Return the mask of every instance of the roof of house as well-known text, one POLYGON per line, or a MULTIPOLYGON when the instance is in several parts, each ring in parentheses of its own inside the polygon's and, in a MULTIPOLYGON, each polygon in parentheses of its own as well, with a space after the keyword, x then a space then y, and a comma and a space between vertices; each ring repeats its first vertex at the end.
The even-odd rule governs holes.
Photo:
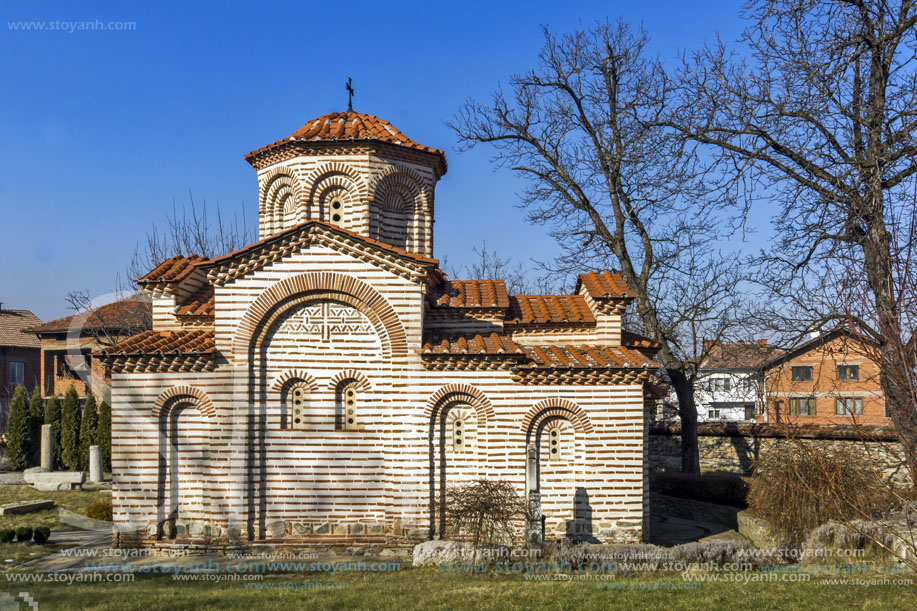
POLYGON ((621 330, 621 343, 625 346, 639 348, 644 348, 652 350, 658 350, 661 346, 659 343, 645 336, 626 330, 621 330))
POLYGON ((599 300, 622 299, 632 299, 637 296, 628 286, 620 274, 607 270, 599 272, 591 271, 578 276, 575 290, 578 294, 583 286, 592 299, 599 300))
POLYGON ((205 257, 193 254, 191 255, 176 255, 164 261, 137 281, 140 285, 155 283, 176 283, 180 282, 189 276, 194 270, 197 264, 208 261, 205 257))
POLYGON ((493 332, 487 335, 475 334, 430 335, 424 337, 421 353, 427 355, 523 355, 524 353, 521 347, 508 336, 493 332))
POLYGON ((438 294, 434 292, 432 301, 435 307, 463 308, 509 308, 509 299, 504 280, 446 280, 440 285, 438 294))
POLYGON ((106 328, 121 329, 133 329, 151 326, 152 310, 151 303, 146 299, 140 299, 133 297, 129 297, 88 311, 81 312, 30 327, 28 331, 34 333, 69 332, 71 328, 94 329, 106 328))
POLYGON ((530 367, 538 368, 588 369, 595 368, 658 368, 660 365, 636 350, 624 347, 568 344, 564 345, 524 346, 525 353, 531 361, 530 367))
POLYGON ((576 323, 589 324, 597 322, 585 299, 580 295, 517 295, 509 299, 510 304, 508 316, 506 322, 520 324, 543 324, 576 323))
POLYGON ((811 350, 818 348, 840 337, 844 336, 851 339, 857 343, 875 346, 876 342, 865 336, 849 329, 843 326, 839 326, 786 351, 782 351, 771 359, 764 362, 759 365, 761 370, 767 370, 792 359, 811 350))
POLYGON ((351 111, 330 113, 308 121, 288 138, 261 147, 246 154, 245 158, 250 159, 259 154, 293 141, 322 142, 363 141, 373 141, 396 145, 426 153, 437 155, 441 160, 444 173, 447 167, 444 151, 416 143, 388 122, 373 115, 351 111))
POLYGON ((161 356, 215 354, 214 332, 209 330, 156 331, 149 330, 133 336, 115 345, 102 350, 100 354, 111 356, 143 356, 154 355, 161 356))
POLYGON ((41 324, 41 320, 30 311, 17 309, 0 309, 0 346, 27 348, 40 348, 40 342, 36 336, 25 331, 29 328, 41 324))
POLYGON ((180 316, 213 316, 215 311, 214 287, 209 284, 205 284, 199 289, 180 304, 175 313, 180 316))
POLYGON ((754 342, 730 342, 726 343, 720 342, 712 346, 707 357, 701 365, 701 369, 740 369, 749 370, 756 369, 768 360, 783 354, 782 350, 764 343, 754 342))

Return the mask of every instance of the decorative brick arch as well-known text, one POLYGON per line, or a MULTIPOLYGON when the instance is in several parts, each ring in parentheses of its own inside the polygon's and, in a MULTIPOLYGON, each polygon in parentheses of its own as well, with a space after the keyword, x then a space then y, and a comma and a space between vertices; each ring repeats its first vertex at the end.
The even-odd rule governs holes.
POLYGON ((428 400, 423 413, 425 422, 430 422, 434 415, 434 411, 439 411, 445 404, 456 402, 466 402, 474 408, 480 424, 494 419, 496 415, 492 404, 489 400, 480 390, 473 386, 465 384, 448 384, 435 391, 428 400))
POLYGON ((368 317, 378 332, 383 345, 383 356, 406 356, 408 351, 406 333, 397 314, 387 300, 368 284, 354 277, 332 272, 317 272, 302 274, 282 280, 265 290, 248 309, 238 327, 233 343, 232 353, 234 358, 244 362, 250 349, 261 344, 265 335, 277 319, 291 308, 303 303, 323 299, 334 300, 352 305, 368 317))
POLYGON ((262 234, 271 234, 282 230, 284 223, 284 213, 290 199, 294 200, 294 209, 303 199, 303 195, 295 175, 286 168, 280 167, 267 172, 259 177, 259 212, 263 228, 262 234))
POLYGON ((344 186, 350 185, 353 189, 348 189, 356 202, 366 201, 368 197, 368 189, 363 176, 349 164, 339 161, 330 161, 322 164, 312 170, 303 181, 303 191, 308 194, 307 202, 310 206, 315 203, 314 199, 320 186, 333 186, 327 181, 335 179, 333 185, 344 186))
POLYGON ((388 191, 394 189, 411 194, 415 204, 415 209, 411 212, 418 211, 416 204, 420 204, 419 212, 430 213, 430 206, 428 190, 425 186, 427 182, 422 175, 410 167, 402 165, 391 165, 374 177, 371 189, 373 201, 383 200, 388 191))
POLYGON ((559 398, 551 398, 539 402, 527 413, 522 422, 522 428, 525 433, 527 444, 533 434, 545 420, 560 418, 567 420, 571 423, 576 433, 580 435, 587 435, 593 432, 594 428, 586 413, 577 405, 571 401, 559 398))
POLYGON ((314 377, 303 370, 297 369, 290 369, 284 371, 275 378, 270 385, 271 390, 278 391, 282 390, 284 385, 293 380, 301 381, 310 391, 314 391, 318 389, 318 385, 314 377))
POLYGON ((372 391, 372 385, 366 376, 362 372, 352 369, 339 372, 331 378, 328 387, 330 391, 337 391, 338 386, 343 382, 347 380, 353 380, 359 383, 361 391, 368 393, 372 391))
POLYGON ((152 414, 155 419, 160 419, 163 414, 163 409, 168 405, 170 409, 175 402, 174 400, 180 398, 186 398, 198 408, 201 413, 211 418, 216 417, 216 411, 212 402, 204 392, 192 386, 173 386, 160 394, 154 403, 152 410, 152 414))

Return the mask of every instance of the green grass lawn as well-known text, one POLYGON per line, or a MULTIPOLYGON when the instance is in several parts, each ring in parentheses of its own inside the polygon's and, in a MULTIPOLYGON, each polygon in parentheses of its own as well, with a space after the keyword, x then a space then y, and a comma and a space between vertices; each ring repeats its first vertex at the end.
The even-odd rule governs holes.
POLYGON ((256 611, 262 609, 473 609, 477 610, 628 609, 821 609, 855 607, 861 609, 911 609, 917 596, 913 586, 760 582, 743 585, 732 583, 703 583, 699 588, 687 590, 666 589, 669 585, 682 583, 679 576, 630 579, 620 582, 636 589, 626 590, 600 589, 596 582, 529 582, 518 576, 492 575, 448 575, 426 568, 405 570, 398 573, 349 573, 272 577, 256 583, 264 584, 264 589, 255 589, 240 581, 178 581, 168 576, 137 576, 135 583, 39 583, 7 582, 1 590, 17 596, 19 592, 27 591, 43 609, 207 609, 256 611), (346 584, 345 588, 305 589, 316 584, 336 586, 346 584))
POLYGON ((58 519, 58 507, 62 506, 72 511, 82 514, 89 505, 98 500, 111 500, 111 490, 93 491, 83 491, 79 490, 42 492, 27 485, 14 486, 10 485, 0 485, 0 505, 20 501, 49 499, 55 501, 55 508, 34 513, 0 516, 0 529, 14 528, 22 526, 36 527, 43 526, 49 527, 52 531, 59 530, 77 530, 73 526, 62 524, 58 519))

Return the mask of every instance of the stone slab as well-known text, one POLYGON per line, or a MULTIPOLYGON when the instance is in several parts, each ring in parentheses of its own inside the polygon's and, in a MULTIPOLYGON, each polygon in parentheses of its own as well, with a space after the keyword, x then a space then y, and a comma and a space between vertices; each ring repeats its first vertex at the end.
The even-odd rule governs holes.
POLYGON ((54 500, 33 500, 31 501, 24 501, 7 504, 0 506, 0 515, 24 514, 53 508, 54 504, 54 500))
POLYGON ((44 491, 72 490, 81 487, 86 478, 85 472, 79 471, 74 472, 62 471, 48 471, 39 467, 25 470, 23 477, 26 483, 32 485, 36 490, 44 491))
POLYGON ((63 508, 59 506, 59 520, 63 523, 87 530, 102 531, 107 531, 111 532, 113 528, 113 523, 94 519, 88 517, 63 508))

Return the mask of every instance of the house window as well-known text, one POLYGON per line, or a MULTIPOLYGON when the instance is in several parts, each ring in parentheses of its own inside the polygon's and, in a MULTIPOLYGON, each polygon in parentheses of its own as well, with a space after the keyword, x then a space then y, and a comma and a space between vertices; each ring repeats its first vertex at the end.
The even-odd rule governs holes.
POLYGON ((744 419, 749 420, 756 418, 757 414, 757 411, 754 404, 747 404, 744 408, 744 419))
POLYGON ((789 412, 791 416, 816 416, 816 404, 815 397, 794 397, 789 399, 789 412))
POLYGON ((466 431, 465 422, 460 418, 456 418, 452 423, 452 448, 454 452, 461 452, 465 450, 466 446, 466 436, 465 438, 466 431))
POLYGON ((862 398, 847 397, 845 398, 840 398, 836 399, 836 415, 862 415, 862 398))
POLYGON ((858 365, 839 365, 837 368, 838 380, 844 380, 853 381, 859 379, 858 374, 858 365))
POLYGON ((294 384, 287 389, 285 400, 287 416, 287 428, 306 428, 306 424, 308 416, 307 411, 308 404, 307 399, 307 395, 308 389, 302 384, 294 384))
POLYGON ((339 413, 339 428, 345 430, 353 430, 357 429, 359 425, 358 412, 358 402, 359 388, 357 380, 348 380, 341 383, 338 388, 337 397, 337 401, 339 413))
POLYGON ((721 409, 717 408, 711 408, 709 409, 708 410, 708 419, 719 419, 721 416, 721 409))
POLYGON ((707 382, 707 392, 727 392, 731 390, 731 378, 710 378, 707 382))
POLYGON ((9 364, 9 385, 18 385, 24 383, 24 363, 15 361, 11 361, 9 364))
POLYGON ((812 366, 792 366, 792 381, 812 381, 812 366))

